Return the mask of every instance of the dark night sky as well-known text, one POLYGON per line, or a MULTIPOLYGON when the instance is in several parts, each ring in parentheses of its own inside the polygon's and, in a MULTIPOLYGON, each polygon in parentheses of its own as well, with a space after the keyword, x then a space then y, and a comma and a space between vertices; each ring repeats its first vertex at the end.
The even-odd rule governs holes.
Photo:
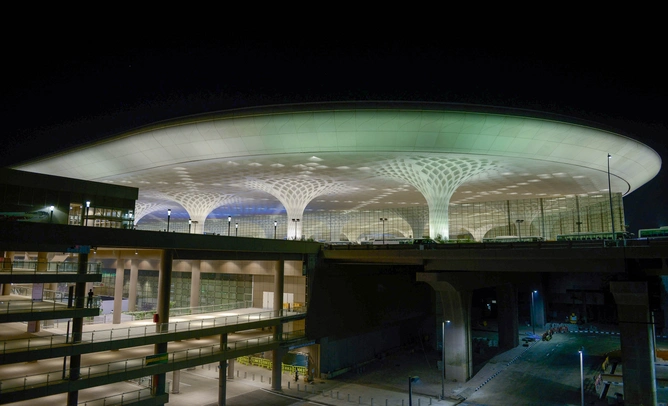
MULTIPOLYGON (((143 125, 170 118, 225 109, 287 103, 358 100, 423 101, 491 105, 547 111, 601 123, 652 147, 667 161, 667 126, 668 88, 658 43, 646 42, 641 46, 627 37, 595 41, 542 41, 540 48, 524 42, 495 43, 485 47, 453 47, 459 41, 404 42, 373 39, 352 42, 349 38, 314 38, 304 35, 289 39, 261 40, 197 41, 161 39, 106 40, 86 37, 47 37, 38 43, 11 43, 3 50, 5 75, 0 101, 0 119, 3 123, 0 159, 7 166, 113 135, 143 125)), ((625 198, 627 221, 632 231, 668 224, 668 210, 663 203, 668 197, 666 168, 655 179, 625 198)))

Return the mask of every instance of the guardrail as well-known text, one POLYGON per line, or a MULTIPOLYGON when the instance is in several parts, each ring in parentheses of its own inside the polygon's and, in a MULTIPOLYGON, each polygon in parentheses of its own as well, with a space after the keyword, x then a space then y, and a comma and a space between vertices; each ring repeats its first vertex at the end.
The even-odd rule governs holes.
POLYGON ((524 249, 532 248, 539 249, 565 249, 588 248, 623 247, 668 246, 668 242, 664 239, 639 238, 637 239, 615 240, 585 240, 563 241, 521 242, 489 242, 447 243, 409 244, 388 244, 382 245, 378 244, 348 245, 335 245, 323 246, 325 250, 336 251, 398 250, 454 250, 477 249, 505 249, 509 248, 524 249))
MULTIPOLYGON (((243 301, 229 304, 210 305, 194 307, 174 308, 170 308, 169 313, 170 317, 218 312, 223 311, 227 311, 245 308, 252 307, 252 301, 243 301)), ((133 316, 134 320, 143 320, 152 319, 156 311, 135 311, 131 312, 122 312, 125 314, 133 316)))
MULTIPOLYGON (((65 383, 68 378, 64 370, 49 372, 6 379, 0 381, 0 393, 23 391, 33 388, 65 383)), ((133 358, 88 366, 80 368, 80 380, 112 375, 140 369, 147 367, 147 361, 146 357, 133 358)), ((212 355, 220 352, 220 343, 209 346, 194 348, 167 353, 167 363, 172 364, 176 362, 185 361, 212 355)), ((226 343, 229 351, 242 350, 274 343, 273 335, 226 343)))
MULTIPOLYGON (((230 316, 223 316, 206 319, 156 324, 115 329, 101 330, 81 333, 81 341, 74 345, 91 344, 101 342, 143 337, 209 328, 274 319, 302 314, 306 312, 306 307, 288 311, 284 309, 277 312, 273 310, 230 316)), ((42 337, 35 337, 24 339, 7 340, 2 342, 2 354, 25 351, 45 349, 70 344, 71 334, 65 334, 42 337)))
MULTIPOLYGON (((2 262, 0 268, 0 273, 35 273, 39 272, 54 273, 78 273, 78 262, 50 262, 28 261, 14 261, 12 262, 2 262)), ((101 273, 101 262, 88 262, 86 265, 87 270, 86 271, 87 274, 97 274, 101 273)))
MULTIPOLYGON (((78 309, 74 307, 68 307, 66 302, 47 301, 32 299, 28 299, 26 300, 11 300, 0 302, 0 313, 4 313, 6 314, 24 312, 28 311, 33 312, 40 312, 61 310, 78 309)), ((85 308, 77 308, 80 310, 85 308)), ((74 298, 75 302, 76 298, 74 298)))
POLYGON ((151 392, 151 388, 145 388, 139 390, 126 392, 119 394, 102 398, 87 401, 78 403, 79 405, 88 406, 119 406, 136 403, 154 397, 151 392))

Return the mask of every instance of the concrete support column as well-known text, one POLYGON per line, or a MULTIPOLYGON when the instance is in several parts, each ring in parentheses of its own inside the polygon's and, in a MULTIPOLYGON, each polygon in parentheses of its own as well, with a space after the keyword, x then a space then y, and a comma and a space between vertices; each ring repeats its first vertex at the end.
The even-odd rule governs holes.
MULTIPOLYGON (((74 381, 80 379, 81 355, 80 354, 70 356, 69 380, 74 381)), ((74 303, 74 307, 81 309, 84 309, 84 302, 86 293, 85 288, 86 282, 77 282, 75 286, 75 290, 74 294, 75 298, 74 303)), ((73 319, 72 324, 72 343, 76 343, 81 342, 83 329, 83 317, 78 317, 73 319)), ((87 272, 88 254, 79 254, 78 259, 78 265, 77 274, 81 275, 85 275, 87 272)), ((71 391, 73 392, 68 392, 67 401, 68 406, 78 406, 78 391, 71 391)))
MULTIPOLYGON (((13 260, 14 252, 12 251, 5 251, 4 253, 4 257, 5 261, 3 261, 3 265, 2 265, 4 270, 9 270, 12 268, 13 264, 13 260)), ((11 283, 6 283, 2 285, 2 290, 0 294, 3 295, 10 295, 11 293, 11 283)))
POLYGON ((4 268, 7 269, 12 265, 14 256, 14 252, 12 251, 4 251, 4 257, 6 261, 10 261, 8 263, 4 265, 4 268))
MULTIPOLYGON (((226 364, 228 360, 224 359, 219 362, 218 371, 219 390, 218 399, 218 406, 224 406, 226 403, 226 364)), ((220 345, 221 351, 226 352, 228 347, 228 333, 224 333, 220 335, 220 345)))
POLYGON ((278 317, 282 314, 283 305, 284 287, 284 271, 285 263, 282 257, 277 261, 275 277, 274 278, 274 304, 275 316, 278 317))
MULTIPOLYGON (((39 301, 45 299, 44 294, 44 289, 51 284, 37 283, 32 284, 32 299, 39 301)), ((48 267, 47 256, 47 252, 38 252, 38 256, 37 260, 36 269, 37 272, 46 272, 48 267)), ((27 332, 32 333, 41 332, 41 320, 31 321, 27 323, 27 332)))
POLYGON ((178 394, 180 390, 180 375, 181 371, 179 370, 176 370, 172 371, 172 382, 171 393, 174 394, 178 394))
POLYGON ((227 371, 227 379, 234 379, 235 359, 233 358, 227 360, 228 364, 227 371))
POLYGON ((128 311, 136 311, 137 297, 138 268, 138 264, 139 260, 137 259, 131 259, 131 268, 129 286, 128 311))
POLYGON ((191 260, 191 285, 190 306, 191 308, 200 306, 201 277, 200 266, 202 261, 198 260, 191 260))
POLYGON ((517 291, 516 287, 509 283, 507 284, 496 286, 497 299, 499 348, 502 352, 519 346, 519 325, 518 314, 517 291))
MULTIPOLYGON (((466 382, 471 378, 473 367, 471 340, 470 311, 471 305, 471 291, 457 290, 448 282, 439 279, 439 274, 433 273, 418 273, 417 280, 429 283, 435 289, 436 294, 440 295, 443 308, 443 315, 445 322, 449 319, 450 323, 446 323, 444 338, 445 358, 445 374, 448 381, 466 382)), ((441 327, 440 320, 437 327, 441 327)))
MULTIPOLYGON (((286 350, 282 348, 278 348, 272 351, 272 381, 271 385, 272 389, 278 391, 282 390, 282 385, 281 381, 282 375, 282 359, 286 352, 286 350)), ((278 331, 279 336, 282 335, 281 327, 280 326, 275 329, 278 331)), ((275 334, 276 337, 276 331, 275 334)))
POLYGON ((647 281, 626 281, 624 282, 610 282, 610 289, 617 304, 621 343, 623 371, 624 403, 629 406, 642 405, 648 406, 657 404, 657 398, 656 377, 654 361, 655 352, 650 314, 647 281))
POLYGON ((37 272, 46 272, 47 270, 48 265, 47 254, 46 252, 38 252, 37 263, 36 268, 37 272))
MULTIPOLYGON (((171 250, 163 250, 161 254, 161 259, 159 268, 158 295, 158 302, 157 306, 158 322, 156 325, 156 333, 167 332, 168 328, 167 324, 169 321, 169 306, 171 286, 172 265, 173 261, 173 254, 171 250)), ((152 384, 152 394, 155 395, 166 393, 166 373, 153 375, 152 384)), ((165 341, 164 343, 159 343, 154 345, 154 354, 162 354, 168 352, 168 346, 165 341)))
POLYGON ((121 320, 122 308, 123 291, 124 273, 124 261, 122 258, 122 251, 118 249, 116 257, 116 271, 115 275, 114 298, 113 308, 112 323, 115 324, 120 324, 121 320))

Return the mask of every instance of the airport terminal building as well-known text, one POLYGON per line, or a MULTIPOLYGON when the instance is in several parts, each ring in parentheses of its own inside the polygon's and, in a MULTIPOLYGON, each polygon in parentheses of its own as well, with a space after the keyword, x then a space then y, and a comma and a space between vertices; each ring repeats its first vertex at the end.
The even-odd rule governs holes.
MULTIPOLYGON (((599 240, 627 238, 622 198, 655 177, 662 165, 659 155, 644 144, 599 126, 534 112, 465 106, 383 103, 334 103, 235 110, 162 122, 66 152, 0 171, 0 209, 3 319, 15 329, 3 336, 3 356, 0 368, 0 405, 45 396, 67 396, 67 404, 77 404, 90 388, 152 375, 151 388, 138 394, 137 404, 163 404, 168 398, 164 374, 204 363, 221 362, 221 405, 225 400, 224 377, 233 377, 234 359, 263 353, 275 366, 291 351, 308 357, 307 375, 332 377, 414 339, 416 330, 450 335, 446 371, 463 382, 472 377, 471 327, 476 290, 493 289, 505 327, 499 330, 499 347, 517 346, 517 324, 528 317, 522 308, 531 294, 531 324, 540 325, 569 316, 574 291, 588 305, 577 307, 580 318, 602 317, 613 304, 600 289, 601 275, 622 274, 623 270, 586 261, 556 262, 541 258, 529 265, 503 257, 496 266, 514 270, 501 278, 480 264, 470 267, 444 247, 482 246, 580 239, 599 240), (105 362, 125 363, 125 370, 114 373, 115 364, 93 379, 101 354, 130 348, 143 349, 147 354, 105 362), (419 254, 398 257, 383 249, 395 243, 409 243, 419 254), (43 365, 52 361, 67 365, 50 372, 43 365), (108 327, 94 339, 95 322, 108 327), (439 329, 446 319, 453 322, 452 332, 439 329), (213 342, 200 342, 201 337, 216 337, 213 342)), ((281 368, 274 368, 272 387, 281 389, 281 368)))

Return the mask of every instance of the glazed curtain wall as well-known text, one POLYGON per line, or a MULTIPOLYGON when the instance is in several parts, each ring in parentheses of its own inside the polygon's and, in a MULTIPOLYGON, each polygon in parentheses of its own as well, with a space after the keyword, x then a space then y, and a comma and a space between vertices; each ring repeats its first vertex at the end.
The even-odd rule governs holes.
MULTIPOLYGON (((456 239, 480 241, 484 238, 509 235, 540 236, 548 240, 555 240, 557 235, 578 232, 609 232, 612 228, 609 196, 605 193, 597 195, 508 200, 474 203, 450 203, 449 218, 450 239, 456 239)), ((429 215, 427 206, 417 206, 374 210, 334 211, 306 211, 301 221, 303 238, 318 241, 351 241, 360 242, 383 239, 383 231, 386 238, 407 238, 438 237, 429 235, 429 215)), ((290 219, 287 223, 284 215, 259 215, 255 216, 234 217, 230 223, 230 236, 262 238, 274 238, 274 221, 276 221, 276 238, 285 239, 289 229, 296 226, 290 219)), ((228 220, 224 219, 207 219, 203 230, 208 234, 228 235, 228 220)), ((624 220, 623 200, 621 194, 613 194, 613 210, 615 230, 623 230, 624 220)), ((138 223, 138 229, 159 231, 166 229, 166 221, 150 220, 138 223)), ((171 220, 170 230, 188 233, 188 220, 171 220)))

